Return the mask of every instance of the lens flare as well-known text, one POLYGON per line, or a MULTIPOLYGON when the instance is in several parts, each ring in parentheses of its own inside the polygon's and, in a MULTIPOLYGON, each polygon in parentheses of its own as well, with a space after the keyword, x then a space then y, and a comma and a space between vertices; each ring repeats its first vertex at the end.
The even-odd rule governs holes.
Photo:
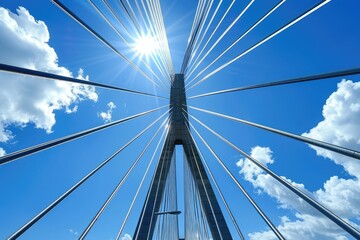
POLYGON ((156 50, 158 46, 157 47, 157 43, 155 40, 152 36, 147 35, 145 36, 141 36, 135 41, 135 45, 134 47, 136 52, 141 55, 145 55, 147 56, 151 54, 155 53, 156 50))

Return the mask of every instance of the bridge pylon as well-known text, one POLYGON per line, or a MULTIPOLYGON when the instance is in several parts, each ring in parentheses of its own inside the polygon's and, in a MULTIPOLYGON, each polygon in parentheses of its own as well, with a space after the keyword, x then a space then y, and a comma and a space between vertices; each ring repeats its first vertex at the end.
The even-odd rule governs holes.
POLYGON ((147 195, 134 235, 133 239, 143 240, 144 239, 152 239, 158 216, 157 212, 159 212, 164 193, 166 182, 170 174, 175 174, 170 170, 172 161, 175 161, 174 154, 175 145, 183 145, 184 154, 196 187, 200 203, 207 221, 208 227, 214 240, 222 239, 231 240, 232 238, 221 210, 205 170, 194 142, 187 127, 188 121, 186 99, 186 95, 184 87, 184 78, 183 74, 175 74, 172 78, 172 83, 170 97, 171 120, 169 126, 169 133, 165 141, 163 149, 161 153, 159 162, 156 169, 150 186, 147 195))

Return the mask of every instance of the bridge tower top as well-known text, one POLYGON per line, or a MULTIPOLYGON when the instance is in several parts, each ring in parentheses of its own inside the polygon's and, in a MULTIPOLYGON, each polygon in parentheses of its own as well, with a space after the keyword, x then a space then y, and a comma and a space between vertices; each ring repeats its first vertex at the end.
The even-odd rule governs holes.
POLYGON ((182 109, 187 110, 186 96, 185 92, 184 83, 184 74, 176 74, 172 76, 172 83, 170 95, 170 109, 172 109, 171 114, 171 125, 173 128, 175 140, 175 144, 183 144, 185 140, 184 130, 186 129, 186 124, 188 120, 187 112, 182 109))

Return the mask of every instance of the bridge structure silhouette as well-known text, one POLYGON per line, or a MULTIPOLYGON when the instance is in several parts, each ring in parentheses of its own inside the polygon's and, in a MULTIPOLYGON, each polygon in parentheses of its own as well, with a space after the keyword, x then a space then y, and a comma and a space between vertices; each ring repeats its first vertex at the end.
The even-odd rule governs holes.
POLYGON ((187 100, 229 93, 307 82, 325 80, 331 78, 348 76, 360 73, 360 68, 340 70, 313 75, 222 90, 187 97, 187 91, 205 82, 212 76, 303 19, 317 11, 331 1, 320 1, 253 45, 204 76, 205 71, 215 64, 227 52, 236 49, 236 44, 284 4, 285 0, 280 1, 272 7, 223 51, 210 63, 199 69, 204 61, 215 47, 252 5, 255 0, 249 1, 244 9, 236 9, 237 15, 215 42, 209 45, 210 40, 236 1, 228 2, 224 16, 217 22, 213 21, 223 1, 199 1, 197 7, 182 64, 180 73, 175 73, 168 44, 161 6, 159 0, 135 1, 121 0, 117 2, 106 0, 97 2, 88 0, 88 4, 116 33, 128 47, 132 44, 124 37, 134 31, 140 35, 149 31, 157 44, 156 54, 150 55, 153 65, 141 59, 146 72, 136 64, 83 20, 71 9, 59 0, 52 0, 56 5, 90 33, 124 60, 154 86, 170 90, 170 98, 151 93, 134 90, 92 81, 88 81, 10 65, 0 64, 1 71, 53 80, 86 85, 150 97, 168 99, 169 104, 136 114, 121 119, 8 154, 0 158, 0 164, 11 164, 25 157, 75 140, 161 110, 166 111, 114 153, 36 215, 15 231, 8 239, 18 239, 28 230, 92 177, 127 147, 157 123, 161 123, 155 134, 126 172, 103 204, 80 235, 78 239, 84 239, 101 216, 158 134, 162 131, 161 137, 146 170, 116 238, 120 239, 140 191, 146 191, 146 197, 133 234, 133 239, 181 239, 179 231, 179 214, 184 214, 184 239, 245 239, 241 229, 218 183, 222 179, 216 179, 196 141, 195 136, 203 143, 220 165, 216 171, 224 170, 279 240, 285 237, 263 210, 254 200, 207 141, 194 126, 193 120, 272 177, 285 187, 356 239, 360 239, 360 234, 358 230, 300 189, 286 180, 194 116, 189 113, 189 109, 257 128, 350 157, 356 161, 360 160, 360 152, 242 119, 201 108, 188 105, 187 100), (179 212, 178 205, 175 145, 181 145, 184 153, 184 212, 179 212), (152 178, 148 189, 142 190, 146 174, 151 174, 152 178), (149 171, 155 155, 160 150, 158 161, 153 173, 149 171), (234 231, 229 231, 229 225, 233 226, 234 231))

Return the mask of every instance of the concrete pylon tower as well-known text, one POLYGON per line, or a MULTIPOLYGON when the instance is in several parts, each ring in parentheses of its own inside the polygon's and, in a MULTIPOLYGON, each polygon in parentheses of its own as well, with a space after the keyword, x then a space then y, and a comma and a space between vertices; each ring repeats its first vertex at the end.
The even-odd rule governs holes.
POLYGON ((147 194, 147 200, 144 205, 142 211, 133 239, 143 240, 148 239, 152 239, 157 217, 154 213, 159 211, 164 191, 165 186, 174 152, 175 145, 182 145, 194 180, 198 189, 199 197, 213 240, 224 239, 228 240, 232 238, 215 195, 212 188, 194 143, 186 126, 188 119, 187 113, 182 110, 186 108, 186 96, 184 88, 184 78, 183 74, 176 74, 172 77, 173 83, 171 88, 170 103, 170 108, 172 109, 170 131, 165 141, 164 147, 160 156, 160 160, 155 172, 153 179, 147 194))

